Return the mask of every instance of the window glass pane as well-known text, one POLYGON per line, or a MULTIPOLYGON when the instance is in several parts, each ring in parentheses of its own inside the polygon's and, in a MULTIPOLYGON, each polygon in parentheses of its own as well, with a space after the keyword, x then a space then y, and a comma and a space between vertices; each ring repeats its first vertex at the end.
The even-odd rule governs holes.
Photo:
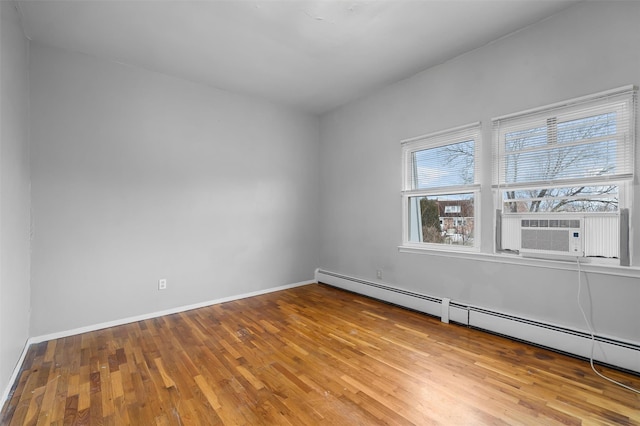
POLYGON ((619 200, 619 188, 616 184, 607 186, 587 186, 571 187, 541 188, 526 190, 503 191, 503 197, 504 213, 563 212, 614 212, 618 210, 619 200))
POLYGON ((559 143, 564 143, 587 139, 613 135, 616 135, 616 113, 613 112, 604 114, 557 123, 557 139, 559 143))
POLYGON ((412 160, 414 180, 412 189, 424 189, 469 184, 474 183, 474 141, 470 140, 438 147, 416 151, 412 153, 412 160))
POLYGON ((414 242, 470 246, 474 246, 474 227, 475 223, 474 210, 474 193, 465 193, 463 194, 448 194, 433 196, 409 197, 409 241, 414 242))
POLYGON ((505 158, 505 183, 517 183, 576 178, 586 178, 596 176, 612 175, 616 173, 617 150, 616 141, 603 141, 593 143, 569 146, 562 146, 554 145, 550 149, 516 153, 508 153, 505 158))
POLYGON ((524 150, 529 148, 542 147, 547 145, 547 127, 537 127, 534 128, 523 130, 507 133, 505 136, 505 149, 507 152, 524 150))

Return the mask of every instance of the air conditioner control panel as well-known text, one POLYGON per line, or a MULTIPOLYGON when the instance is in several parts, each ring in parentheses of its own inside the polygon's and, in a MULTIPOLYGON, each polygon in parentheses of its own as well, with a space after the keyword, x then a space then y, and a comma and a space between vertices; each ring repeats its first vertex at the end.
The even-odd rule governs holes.
POLYGON ((569 247, 569 252, 577 254, 581 256, 582 254, 582 249, 581 232, 578 230, 572 230, 570 232, 569 247))

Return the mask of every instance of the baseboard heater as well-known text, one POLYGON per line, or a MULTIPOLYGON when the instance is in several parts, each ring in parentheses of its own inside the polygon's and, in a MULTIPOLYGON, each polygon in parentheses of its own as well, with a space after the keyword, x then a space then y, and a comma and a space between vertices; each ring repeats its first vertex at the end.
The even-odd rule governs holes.
MULTIPOLYGON (((449 321, 494 333, 557 351, 584 358, 590 358, 592 344, 590 334, 580 331, 514 316, 474 306, 469 306, 449 299, 438 298, 401 289, 386 284, 378 283, 323 270, 317 270, 316 281, 431 315, 449 321)), ((635 373, 640 375, 640 345, 602 336, 595 336, 593 355, 595 361, 635 373)))

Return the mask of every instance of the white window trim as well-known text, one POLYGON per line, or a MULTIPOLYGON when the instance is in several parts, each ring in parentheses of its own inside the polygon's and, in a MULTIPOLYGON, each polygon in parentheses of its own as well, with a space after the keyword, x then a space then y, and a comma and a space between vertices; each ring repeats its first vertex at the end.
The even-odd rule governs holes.
POLYGON ((468 124, 407 139, 401 141, 402 151, 401 159, 402 167, 402 247, 413 251, 418 250, 452 252, 480 252, 481 222, 480 218, 481 206, 481 180, 482 166, 481 162, 482 134, 481 121, 468 124), (410 226, 409 221, 409 198, 437 195, 453 195, 463 193, 474 193, 474 246, 466 246, 431 243, 422 243, 409 241, 410 226), (409 163, 408 158, 413 152, 426 149, 434 148, 445 145, 449 141, 454 144, 456 140, 466 139, 473 134, 474 146, 474 184, 424 189, 412 190, 412 176, 407 169, 409 163))

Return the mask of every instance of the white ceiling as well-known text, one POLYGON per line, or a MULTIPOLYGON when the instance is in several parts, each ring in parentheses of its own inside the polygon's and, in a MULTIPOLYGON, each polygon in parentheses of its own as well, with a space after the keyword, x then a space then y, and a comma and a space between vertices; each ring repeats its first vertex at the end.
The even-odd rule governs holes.
POLYGON ((31 40, 138 66, 231 91, 257 96, 315 113, 322 113, 388 84, 405 78, 534 23, 574 4, 576 0, 474 0, 278 1, 216 1, 104 0, 40 1, 18 0, 25 34, 31 40))

